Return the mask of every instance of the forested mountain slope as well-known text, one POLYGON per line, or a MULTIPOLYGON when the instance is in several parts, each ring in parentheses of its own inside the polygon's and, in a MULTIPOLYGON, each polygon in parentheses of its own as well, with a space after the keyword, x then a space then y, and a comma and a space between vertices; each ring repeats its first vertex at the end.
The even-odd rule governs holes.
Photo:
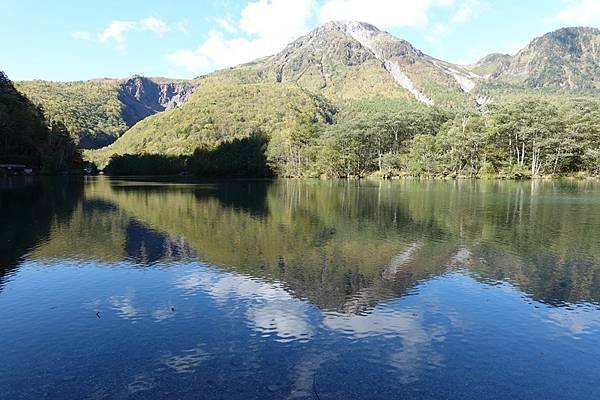
POLYGON ((0 70, 0 164, 22 164, 49 172, 59 172, 73 167, 82 160, 73 141, 63 125, 59 122, 46 119, 42 110, 34 105, 28 98, 17 90, 5 74, 0 70))
POLYGON ((113 142, 129 128, 139 121, 158 112, 174 108, 184 103, 192 95, 194 88, 193 83, 186 81, 175 81, 135 76, 126 80, 107 79, 73 82, 24 81, 16 83, 16 87, 35 103, 43 108, 48 117, 63 123, 82 148, 90 149, 103 147, 113 142))
POLYGON ((272 138, 289 136, 294 131, 305 129, 312 131, 316 125, 333 122, 334 107, 324 99, 294 85, 270 83, 250 83, 241 85, 238 80, 226 75, 200 81, 197 93, 184 106, 145 119, 137 124, 113 144, 105 148, 92 152, 92 158, 97 164, 104 166, 112 154, 134 154, 149 153, 173 156, 190 155, 198 148, 214 148, 220 143, 256 135, 272 138))

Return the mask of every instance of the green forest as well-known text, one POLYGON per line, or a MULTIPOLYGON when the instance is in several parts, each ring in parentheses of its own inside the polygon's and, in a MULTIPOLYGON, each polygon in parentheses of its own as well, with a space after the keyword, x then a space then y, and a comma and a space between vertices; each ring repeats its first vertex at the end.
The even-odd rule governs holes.
POLYGON ((118 88, 119 84, 118 80, 98 79, 99 80, 61 83, 41 81, 27 81, 17 83, 17 89, 23 93, 36 104, 42 104, 47 115, 64 124, 69 132, 80 147, 85 148, 101 147, 111 143, 128 128, 122 116, 122 107, 118 100, 118 88))
POLYGON ((42 108, 33 104, 29 99, 15 89, 13 84, 4 73, 0 71, 0 164, 22 164, 37 169, 43 173, 56 173, 73 169, 82 166, 81 154, 68 130, 62 122, 46 118, 42 108))
MULTIPOLYGON (((299 111, 294 114, 287 112, 277 123, 261 124, 269 119, 269 113, 276 113, 273 103, 266 103, 264 110, 257 106, 252 129, 237 130, 227 119, 212 115, 205 117, 210 123, 211 135, 195 135, 205 140, 187 153, 176 153, 178 162, 165 168, 165 156, 154 155, 155 164, 145 155, 114 156, 108 163, 108 172, 117 168, 121 174, 152 174, 189 172, 204 176, 244 176, 243 171, 254 171, 257 176, 348 178, 438 177, 451 178, 493 177, 516 179, 545 176, 600 176, 600 102, 587 98, 569 98, 524 96, 488 106, 484 111, 452 112, 436 107, 419 106, 391 99, 355 101, 336 108, 314 98, 300 109, 290 102, 289 107, 299 111), (252 154, 239 170, 231 169, 241 154, 252 154), (257 138, 263 144, 257 147, 256 140, 239 141, 246 138, 257 138)), ((234 97, 228 110, 244 110, 234 97)), ((174 124, 186 125, 185 117, 174 124)), ((193 144, 183 136, 182 143, 193 144)), ((144 124, 153 124, 151 118, 144 124)), ((239 118, 245 118, 242 111, 239 118)))

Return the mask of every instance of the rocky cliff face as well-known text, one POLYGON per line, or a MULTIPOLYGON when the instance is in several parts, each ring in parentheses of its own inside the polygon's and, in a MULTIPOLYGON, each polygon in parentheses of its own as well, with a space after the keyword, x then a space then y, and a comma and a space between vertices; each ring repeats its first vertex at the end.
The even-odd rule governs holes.
POLYGON ((492 78, 497 81, 534 88, 545 88, 563 90, 589 90, 600 89, 600 30, 593 28, 564 28, 544 35, 535 39, 526 47, 520 51, 515 56, 500 60, 496 69, 492 74, 492 78))
POLYGON ((178 107, 187 101, 194 91, 194 86, 186 82, 164 82, 156 81, 140 76, 136 76, 127 80, 120 85, 118 98, 122 105, 122 116, 127 125, 130 127, 141 120, 153 114, 178 107))

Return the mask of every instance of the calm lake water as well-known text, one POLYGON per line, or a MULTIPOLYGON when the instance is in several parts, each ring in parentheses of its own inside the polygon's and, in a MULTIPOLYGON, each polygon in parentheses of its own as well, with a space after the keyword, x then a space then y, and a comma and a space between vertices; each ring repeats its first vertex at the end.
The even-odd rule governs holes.
POLYGON ((5 179, 0 185, 0 399, 10 399, 483 399, 600 399, 600 184, 588 182, 505 182, 491 181, 370 183, 302 181, 199 183, 150 180, 122 180, 100 177, 83 180, 5 179))

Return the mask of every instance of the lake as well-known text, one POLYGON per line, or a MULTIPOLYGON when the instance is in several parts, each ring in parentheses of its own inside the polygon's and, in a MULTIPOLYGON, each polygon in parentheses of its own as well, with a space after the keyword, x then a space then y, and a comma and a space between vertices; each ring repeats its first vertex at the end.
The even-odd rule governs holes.
POLYGON ((418 181, 380 182, 287 180, 197 183, 183 180, 91 178, 79 179, 10 178, 0 181, 0 399, 459 399, 600 399, 600 183, 561 181, 418 181))

